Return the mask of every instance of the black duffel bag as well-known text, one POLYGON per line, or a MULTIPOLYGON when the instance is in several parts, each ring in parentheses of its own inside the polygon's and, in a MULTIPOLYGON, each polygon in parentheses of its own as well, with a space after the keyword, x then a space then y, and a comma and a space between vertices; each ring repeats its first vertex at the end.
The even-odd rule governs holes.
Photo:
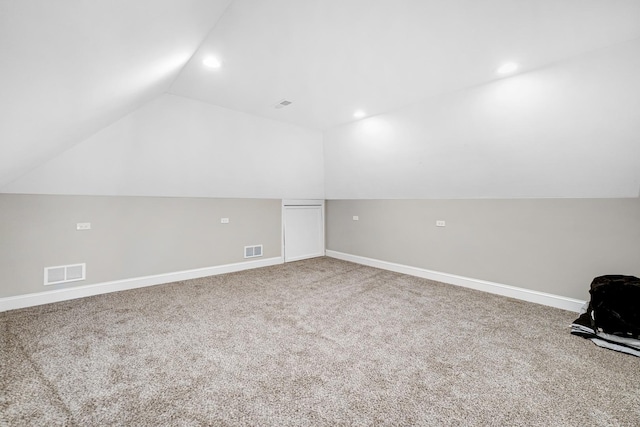
POLYGON ((591 296, 590 309, 591 309, 594 329, 613 335, 640 339, 640 279, 634 276, 614 275, 607 275, 594 278, 590 291, 591 296))

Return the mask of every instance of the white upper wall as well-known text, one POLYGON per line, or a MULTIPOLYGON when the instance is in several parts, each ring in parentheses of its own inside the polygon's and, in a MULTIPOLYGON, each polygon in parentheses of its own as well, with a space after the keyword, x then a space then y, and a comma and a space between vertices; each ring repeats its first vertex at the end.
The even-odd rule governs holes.
POLYGON ((325 132, 325 191, 327 199, 375 198, 437 198, 638 197, 640 183, 640 40, 637 39, 545 68, 433 99, 387 114, 382 114, 325 132))
MULTIPOLYGON (((450 102, 457 96, 443 95, 495 80, 494 69, 505 60, 518 61, 525 72, 580 54, 640 37, 640 0, 375 0, 93 0, 0 0, 0 189, 166 92, 215 105, 309 128, 326 129, 353 120, 353 111, 361 108, 370 114, 385 113, 437 95, 450 102), (203 68, 202 59, 215 54, 223 64, 216 70, 203 68), (288 108, 274 109, 274 104, 284 98, 294 101, 288 108)), ((139 191, 151 191, 136 178, 121 179, 123 187, 112 188, 115 181, 93 183, 103 191, 130 191, 129 181, 135 181, 139 191)), ((475 194, 476 189, 462 181, 456 191, 439 186, 437 190, 425 190, 427 194, 475 194)), ((405 185, 395 188, 392 179, 374 191, 394 195, 415 192, 405 185)), ((76 182, 59 188, 61 192, 86 185, 76 182)), ((42 182, 45 189, 67 178, 52 177, 52 182, 42 182)), ((490 130, 474 143, 482 148, 482 139, 496 136, 490 130)), ((183 194, 186 190, 170 187, 165 191, 183 194)), ((193 192, 201 195, 204 184, 199 182, 193 192)), ((450 164, 457 153, 444 151, 450 164)), ((455 164, 465 164, 466 149, 455 164)), ((525 186, 524 194, 540 193, 525 186)), ((501 173, 509 178, 508 162, 501 173)), ((33 173, 18 182, 35 179, 33 173)), ((444 139, 454 134, 443 130, 444 139)), ((291 190, 290 185, 272 188, 291 190)), ((436 108, 430 118, 442 113, 436 108)), ((544 188, 541 193, 546 194, 554 188, 544 188)), ((266 193, 258 184, 257 193, 266 193)))
POLYGON ((160 97, 13 182, 0 189, 1 192, 13 193, 211 197, 252 198, 324 198, 322 133, 311 130, 218 107, 198 101, 167 94, 160 97))

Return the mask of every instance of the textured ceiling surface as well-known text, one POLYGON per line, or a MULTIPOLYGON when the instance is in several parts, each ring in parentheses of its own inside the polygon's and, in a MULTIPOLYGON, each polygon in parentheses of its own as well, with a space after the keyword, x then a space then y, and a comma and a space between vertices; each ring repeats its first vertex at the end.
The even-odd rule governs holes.
POLYGON ((0 187, 165 92, 197 99, 216 105, 316 129, 326 129, 351 120, 356 107, 372 115, 397 109, 428 97, 482 84, 495 79, 495 68, 505 59, 520 62, 523 72, 640 36, 640 0, 625 0, 269 0, 98 0, 87 2, 72 0, 0 0, 0 132, 0 187), (215 54, 223 64, 217 71, 203 68, 202 59, 215 54), (281 110, 272 107, 283 98, 294 102, 281 110))

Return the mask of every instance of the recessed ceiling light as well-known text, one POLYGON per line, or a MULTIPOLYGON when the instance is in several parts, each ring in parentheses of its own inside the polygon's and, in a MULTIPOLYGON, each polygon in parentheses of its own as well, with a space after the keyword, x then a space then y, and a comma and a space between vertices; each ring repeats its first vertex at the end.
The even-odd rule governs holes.
POLYGON ((364 111, 360 110, 356 110, 353 115, 354 118, 359 119, 363 118, 367 115, 366 114, 364 111))
POLYGON ((517 63, 513 62, 507 62, 509 63, 505 63, 499 67, 496 71, 498 74, 503 75, 509 74, 515 72, 519 67, 517 63))
POLYGON ((221 62, 216 58, 212 56, 209 56, 204 59, 202 63, 208 68, 215 69, 217 69, 221 67, 221 62))

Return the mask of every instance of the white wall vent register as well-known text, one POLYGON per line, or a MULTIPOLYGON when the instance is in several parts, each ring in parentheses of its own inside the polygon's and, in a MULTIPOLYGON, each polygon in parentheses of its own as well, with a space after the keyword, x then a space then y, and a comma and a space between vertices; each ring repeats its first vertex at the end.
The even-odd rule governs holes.
POLYGON ((244 249, 244 258, 249 258, 258 257, 262 256, 263 252, 263 246, 261 245, 257 245, 253 246, 245 246, 244 249))
POLYGON ((44 269, 44 285, 51 285, 71 282, 85 280, 86 276, 86 264, 82 263, 83 264, 78 264, 62 266, 48 267, 44 269))

